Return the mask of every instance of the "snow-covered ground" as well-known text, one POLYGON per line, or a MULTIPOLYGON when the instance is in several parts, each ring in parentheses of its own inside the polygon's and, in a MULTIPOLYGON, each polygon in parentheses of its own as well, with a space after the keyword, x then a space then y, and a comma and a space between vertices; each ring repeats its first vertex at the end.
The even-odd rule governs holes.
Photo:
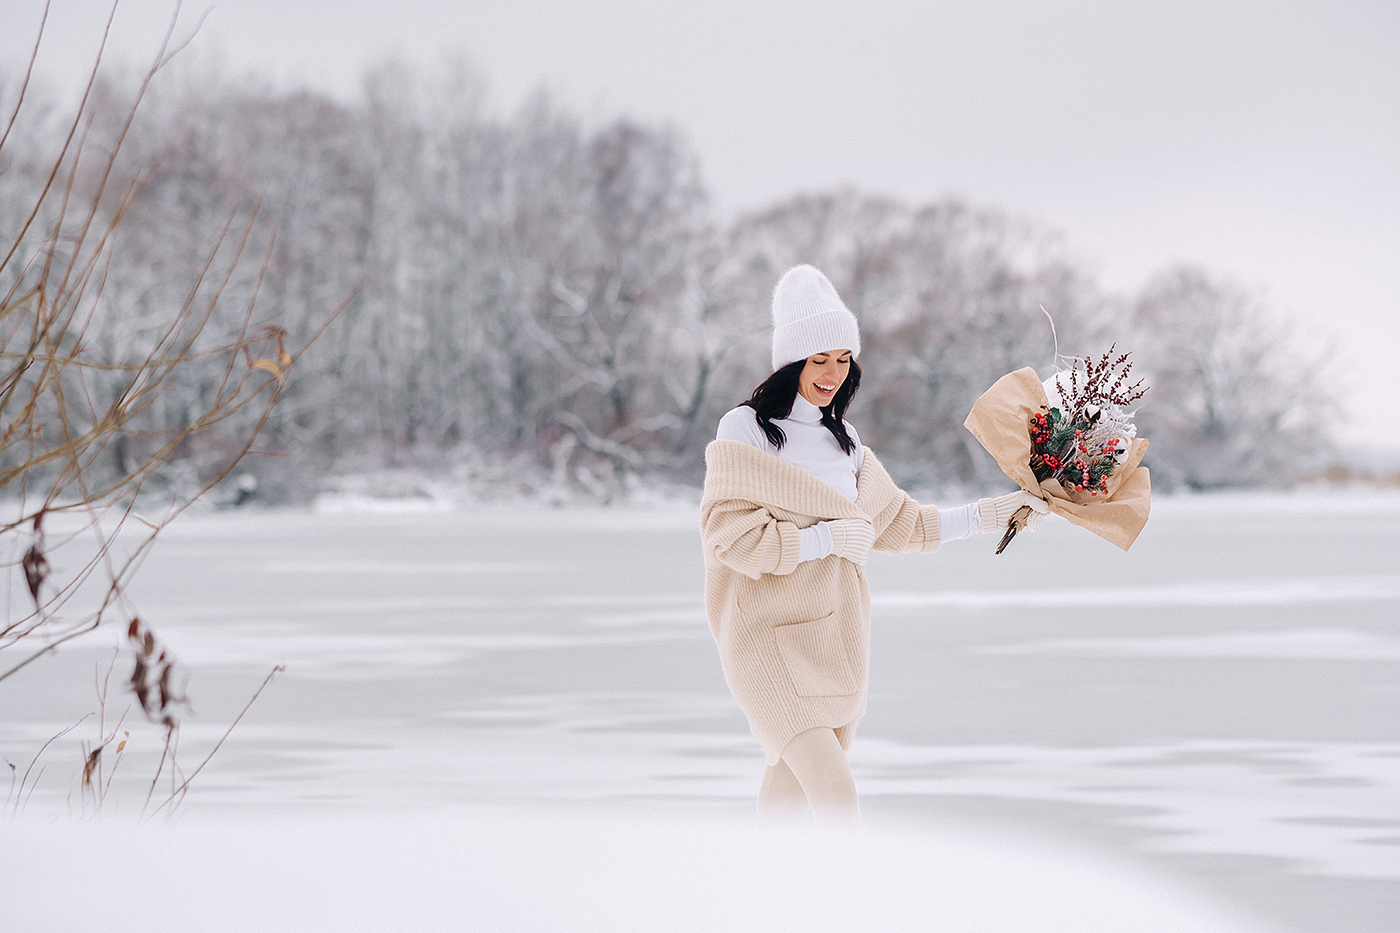
MULTIPOLYGON (((1159 498, 1146 531, 1127 555, 1058 519, 994 557, 991 536, 952 544, 934 555, 874 556, 869 567, 875 622, 870 708, 851 754, 870 832, 845 844, 867 866, 918 861, 926 873, 867 872, 851 888, 873 905, 905 890, 909 917, 935 918, 949 929, 1097 929, 1088 922, 1154 912, 1166 929, 1393 930, 1400 911, 1400 495, 1362 493, 1159 498), (1071 892, 1036 925, 1013 920, 1027 903, 1052 904, 1051 891, 1071 892), (1022 891, 979 919, 975 890, 1022 891), (910 879, 942 879, 938 898, 910 879)), ((184 725, 181 756, 187 770, 205 756, 274 664, 286 666, 192 786, 182 820, 144 858, 189 866, 202 838, 252 853, 266 839, 279 854, 315 843, 333 865, 348 860, 344 840, 363 837, 374 850, 338 875, 342 887, 392 854, 426 850, 461 862, 506 905, 528 871, 555 872, 568 856, 582 864, 572 883, 598 882, 626 868, 632 884, 613 892, 640 910, 688 877, 724 879, 736 904, 750 904, 754 846, 780 857, 789 875, 817 837, 752 837, 746 828, 763 757, 725 688, 703 616, 697 518, 693 507, 357 511, 341 501, 333 512, 187 515, 165 533, 131 591, 144 616, 188 665, 194 714, 184 725), (641 884, 623 851, 631 839, 674 879, 641 884)), ((49 817, 82 813, 79 742, 96 733, 91 720, 51 746, 21 821, 0 830, 0 858, 41 868, 80 848, 100 862, 122 852, 161 749, 158 730, 135 725, 104 809, 109 828, 78 843, 49 817)), ((22 772, 39 745, 93 707, 95 671, 110 658, 116 627, 0 683, 0 752, 22 772)), ((616 928, 743 928, 706 913, 704 922, 616 928)), ((276 855, 262 871, 264 887, 288 883, 276 855)), ((399 871, 382 883, 404 895, 413 879, 399 871)), ((567 928, 525 920, 481 928, 567 928)))

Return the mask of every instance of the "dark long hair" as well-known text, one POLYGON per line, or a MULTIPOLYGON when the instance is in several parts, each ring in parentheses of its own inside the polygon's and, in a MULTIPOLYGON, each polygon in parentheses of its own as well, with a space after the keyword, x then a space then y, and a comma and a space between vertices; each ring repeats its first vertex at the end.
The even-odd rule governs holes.
MULTIPOLYGON (((785 433, 773 421, 789 417, 798 392, 800 375, 808 360, 803 359, 785 365, 774 372, 755 389, 750 398, 741 404, 755 410, 759 424, 771 443, 780 450, 785 444, 785 433)), ((847 376, 830 404, 821 409, 823 425, 832 433, 843 452, 849 455, 854 452, 855 446, 846 429, 843 416, 860 385, 861 370, 856 361, 852 358, 847 376)))

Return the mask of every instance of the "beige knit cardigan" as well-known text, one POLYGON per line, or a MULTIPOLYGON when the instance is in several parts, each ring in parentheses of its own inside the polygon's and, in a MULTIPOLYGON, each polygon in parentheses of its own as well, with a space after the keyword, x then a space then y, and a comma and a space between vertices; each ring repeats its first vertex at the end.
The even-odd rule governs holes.
POLYGON ((849 748, 856 724, 866 708, 870 626, 869 590, 862 567, 836 555, 800 563, 800 529, 827 519, 865 519, 873 523, 877 536, 874 547, 885 552, 933 551, 940 545, 937 508, 920 505, 897 487, 871 451, 866 447, 854 503, 826 482, 772 454, 739 441, 715 440, 706 449, 706 476, 700 516, 706 569, 706 610, 728 685, 749 720, 753 734, 765 750, 767 763, 775 766, 790 739, 818 725, 834 728, 843 748, 849 748))

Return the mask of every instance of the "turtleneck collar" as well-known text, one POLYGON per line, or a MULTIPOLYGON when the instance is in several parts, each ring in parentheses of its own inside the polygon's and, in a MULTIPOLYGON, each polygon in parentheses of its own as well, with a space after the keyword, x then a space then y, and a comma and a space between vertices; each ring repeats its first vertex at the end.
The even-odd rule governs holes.
POLYGON ((819 425, 822 420, 822 410, 811 403, 798 393, 795 398, 788 420, 806 424, 819 425))

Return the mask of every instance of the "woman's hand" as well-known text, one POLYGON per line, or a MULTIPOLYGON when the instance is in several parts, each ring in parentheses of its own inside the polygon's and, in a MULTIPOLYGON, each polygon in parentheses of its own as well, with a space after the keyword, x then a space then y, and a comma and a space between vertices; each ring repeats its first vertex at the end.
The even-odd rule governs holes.
POLYGON ((1021 507, 1027 506, 1032 510, 1026 519, 1026 528, 1032 531, 1036 530, 1049 512, 1047 504, 1041 499, 1022 490, 1000 497, 979 499, 978 505, 983 533, 1004 532, 1013 514, 1021 507))
POLYGON ((875 529, 870 522, 859 519, 844 519, 826 521, 832 540, 831 554, 844 558, 860 566, 866 564, 876 537, 875 529))

